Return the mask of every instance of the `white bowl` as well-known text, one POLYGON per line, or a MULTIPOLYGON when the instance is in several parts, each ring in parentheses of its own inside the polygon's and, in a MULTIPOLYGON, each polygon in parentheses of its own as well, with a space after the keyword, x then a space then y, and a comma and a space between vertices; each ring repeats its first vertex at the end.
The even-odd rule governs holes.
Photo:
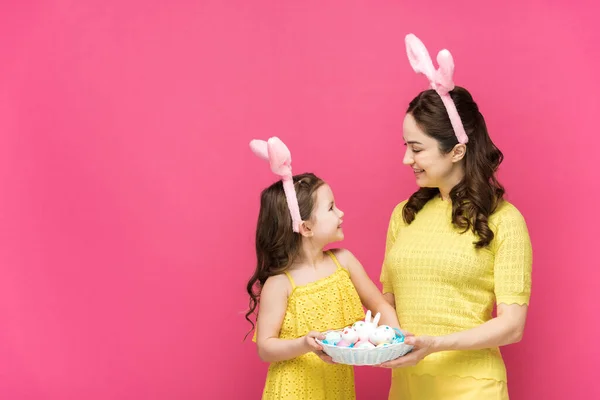
POLYGON ((405 355, 412 350, 413 346, 402 343, 391 344, 383 347, 367 348, 356 348, 340 347, 333 345, 324 343, 317 339, 316 341, 323 347, 323 351, 328 355, 332 357, 333 361, 340 364, 344 364, 360 366, 369 365, 377 365, 387 361, 393 360, 397 358, 405 355))

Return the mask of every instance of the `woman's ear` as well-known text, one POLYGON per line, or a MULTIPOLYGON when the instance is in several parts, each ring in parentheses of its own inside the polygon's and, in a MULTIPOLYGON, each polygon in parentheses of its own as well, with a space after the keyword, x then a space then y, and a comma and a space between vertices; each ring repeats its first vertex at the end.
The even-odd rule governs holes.
POLYGON ((457 162, 463 159, 466 153, 466 145, 464 144, 458 144, 456 145, 455 145, 452 151, 452 162, 457 162))
POLYGON ((299 232, 302 236, 307 237, 311 237, 315 234, 314 233, 311 229, 311 223, 308 221, 302 221, 302 224, 301 222, 299 232))

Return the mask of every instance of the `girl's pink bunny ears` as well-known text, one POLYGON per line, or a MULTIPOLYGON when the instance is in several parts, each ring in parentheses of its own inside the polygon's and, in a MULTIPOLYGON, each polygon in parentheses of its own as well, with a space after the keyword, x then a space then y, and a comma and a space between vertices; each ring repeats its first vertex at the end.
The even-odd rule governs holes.
POLYGON ((428 79, 432 88, 439 94, 444 104, 447 111, 458 142, 464 144, 468 143, 468 137, 454 103, 449 93, 455 86, 453 81, 454 63, 451 53, 445 49, 441 50, 437 56, 437 61, 439 66, 438 70, 435 70, 430 56, 424 44, 413 34, 408 34, 405 39, 407 55, 411 65, 415 72, 425 75, 428 79))
POLYGON ((271 137, 268 141, 258 140, 252 140, 250 143, 251 150, 259 157, 269 162, 272 172, 281 177, 283 183, 283 187, 293 223, 292 227, 294 232, 298 232, 302 222, 292 176, 291 161, 291 153, 285 144, 278 137, 271 137))

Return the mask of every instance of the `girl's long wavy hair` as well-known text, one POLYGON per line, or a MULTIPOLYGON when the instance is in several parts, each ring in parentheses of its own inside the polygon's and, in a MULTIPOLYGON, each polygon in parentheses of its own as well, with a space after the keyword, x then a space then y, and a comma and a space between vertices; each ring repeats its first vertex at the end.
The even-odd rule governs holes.
MULTIPOLYGON (((252 326, 246 337, 255 328, 255 323, 250 317, 254 314, 259 303, 261 289, 269 277, 283 273, 289 267, 299 254, 302 238, 300 234, 292 231, 292 220, 281 181, 278 181, 262 191, 255 241, 257 265, 254 273, 247 283, 246 289, 249 296, 249 308, 245 316, 252 326)), ((310 172, 293 176, 294 185, 298 201, 300 215, 303 221, 309 220, 313 211, 317 189, 326 182, 310 172)))
MULTIPOLYGON (((484 118, 469 92, 465 89, 457 86, 450 94, 455 104, 469 139, 464 158, 464 178, 449 192, 452 203, 452 223, 466 232, 471 229, 479 238, 474 244, 477 249, 488 246, 495 236, 488 224, 488 219, 502 200, 505 192, 503 187, 496 178, 496 172, 503 159, 503 154, 494 144, 489 136, 484 118)), ((447 112, 440 97, 435 91, 430 89, 422 92, 410 102, 407 112, 412 115, 421 129, 429 136, 438 141, 440 151, 445 154, 449 153, 458 143, 447 112)), ((403 219, 408 225, 414 220, 417 214, 428 201, 440 193, 438 188, 421 188, 409 198, 403 209, 403 219)))

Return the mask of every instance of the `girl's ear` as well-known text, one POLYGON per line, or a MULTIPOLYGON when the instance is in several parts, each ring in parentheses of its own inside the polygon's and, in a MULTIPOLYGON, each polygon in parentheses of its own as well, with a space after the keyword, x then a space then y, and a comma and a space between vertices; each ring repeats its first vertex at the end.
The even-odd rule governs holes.
POLYGON ((299 232, 303 237, 307 237, 308 238, 313 236, 315 234, 314 233, 311 229, 311 223, 308 221, 302 221, 302 224, 301 222, 299 232))

